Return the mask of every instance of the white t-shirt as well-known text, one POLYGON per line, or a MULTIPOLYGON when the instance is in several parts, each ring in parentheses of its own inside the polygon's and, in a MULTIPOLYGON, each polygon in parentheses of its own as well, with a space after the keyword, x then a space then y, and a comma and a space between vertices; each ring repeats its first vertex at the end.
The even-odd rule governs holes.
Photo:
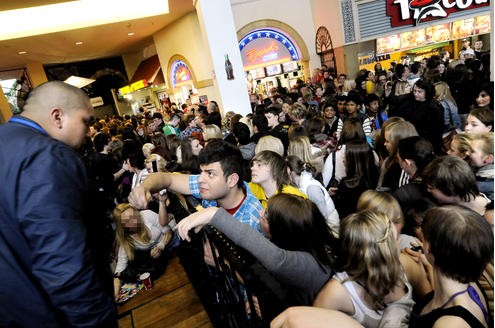
MULTIPOLYGON (((135 249, 142 250, 150 250, 160 241, 162 237, 170 228, 167 224, 165 227, 160 225, 159 220, 159 215, 151 210, 143 210, 139 212, 143 221, 143 222, 150 231, 151 233, 151 238, 150 242, 146 244, 136 241, 135 242, 135 249)), ((117 261, 115 272, 119 273, 125 270, 128 264, 129 259, 123 247, 119 246, 117 261)))

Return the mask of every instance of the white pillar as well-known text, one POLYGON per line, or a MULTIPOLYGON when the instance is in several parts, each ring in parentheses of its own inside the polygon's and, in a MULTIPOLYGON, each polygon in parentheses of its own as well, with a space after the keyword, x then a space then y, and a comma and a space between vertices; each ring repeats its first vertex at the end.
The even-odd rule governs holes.
POLYGON ((195 5, 204 40, 207 42, 213 63, 214 71, 213 78, 215 86, 221 99, 216 99, 220 103, 224 113, 228 111, 233 111, 244 116, 252 112, 248 93, 246 85, 242 61, 237 38, 230 0, 196 0, 195 5), (227 55, 232 66, 234 79, 227 80, 225 57, 227 55))

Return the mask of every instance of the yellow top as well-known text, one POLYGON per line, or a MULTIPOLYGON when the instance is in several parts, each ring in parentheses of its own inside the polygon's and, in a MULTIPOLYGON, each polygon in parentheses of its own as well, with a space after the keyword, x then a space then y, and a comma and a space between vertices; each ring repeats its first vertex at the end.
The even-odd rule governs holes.
MULTIPOLYGON (((251 191, 257 199, 261 202, 262 206, 266 209, 268 200, 262 187, 260 184, 249 182, 249 187, 251 191)), ((307 196, 305 194, 295 187, 290 185, 283 185, 282 189, 282 193, 291 194, 303 197, 303 198, 307 199, 307 196)))
POLYGON ((375 92, 375 84, 371 81, 366 81, 366 90, 367 94, 370 94, 375 92))

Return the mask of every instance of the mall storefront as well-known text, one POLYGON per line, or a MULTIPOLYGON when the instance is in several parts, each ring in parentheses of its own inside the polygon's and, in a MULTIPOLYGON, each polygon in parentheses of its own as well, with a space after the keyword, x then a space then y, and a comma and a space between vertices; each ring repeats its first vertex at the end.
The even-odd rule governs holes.
POLYGON ((271 88, 284 87, 289 89, 295 85, 298 78, 305 82, 304 65, 299 46, 290 35, 285 32, 275 28, 259 28, 251 31, 241 38, 239 42, 239 47, 246 77, 246 86, 250 94, 261 94, 265 98, 271 96, 271 88))
POLYGON ((490 16, 487 14, 458 20, 427 27, 380 37, 376 39, 376 50, 369 53, 360 53, 358 58, 359 68, 362 69, 373 70, 376 63, 378 62, 385 68, 390 67, 391 62, 402 63, 407 61, 412 62, 416 61, 419 62, 424 58, 428 58, 434 55, 439 55, 441 51, 448 51, 450 55, 450 59, 457 59, 459 51, 462 49, 462 40, 469 39, 471 48, 474 47, 475 42, 479 40, 483 41, 483 46, 482 50, 490 49, 491 44, 490 35, 491 30, 490 25, 490 16))
POLYGON ((471 42, 472 49, 476 40, 483 40, 483 51, 490 49, 491 45, 491 37, 490 4, 488 0, 442 0, 438 1, 416 0, 377 0, 371 1, 365 0, 351 1, 343 0, 342 4, 343 10, 344 38, 347 45, 345 51, 348 71, 356 72, 356 68, 372 70, 377 62, 381 63, 383 68, 388 69, 391 62, 417 61, 438 54, 443 50, 449 51, 451 60, 457 58, 462 47, 461 39, 468 38, 471 42))

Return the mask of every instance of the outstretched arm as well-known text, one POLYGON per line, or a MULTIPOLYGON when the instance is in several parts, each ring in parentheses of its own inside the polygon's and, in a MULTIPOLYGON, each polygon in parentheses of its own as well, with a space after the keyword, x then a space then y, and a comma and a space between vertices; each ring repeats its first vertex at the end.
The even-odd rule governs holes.
POLYGON ((250 252, 255 257, 276 277, 283 283, 290 285, 311 289, 311 286, 317 290, 327 281, 331 273, 324 269, 311 254, 301 251, 289 251, 280 248, 274 244, 257 231, 247 225, 240 222, 229 214, 224 208, 208 208, 195 213, 184 219, 178 225, 178 230, 181 238, 189 240, 188 233, 191 229, 199 230, 204 225, 210 223, 221 231, 236 244, 250 252))
POLYGON ((145 179, 141 185, 132 189, 128 199, 130 204, 138 209, 143 209, 147 208, 148 204, 152 197, 152 193, 156 192, 162 189, 165 189, 182 194, 190 194, 189 181, 189 175, 184 174, 166 173, 152 173, 145 179))
POLYGON ((185 240, 190 241, 189 232, 190 230, 194 229, 195 232, 198 232, 205 225, 211 222, 212 217, 216 213, 219 208, 215 207, 208 207, 210 208, 203 209, 192 214, 183 219, 177 224, 176 228, 179 235, 181 239, 185 240))

